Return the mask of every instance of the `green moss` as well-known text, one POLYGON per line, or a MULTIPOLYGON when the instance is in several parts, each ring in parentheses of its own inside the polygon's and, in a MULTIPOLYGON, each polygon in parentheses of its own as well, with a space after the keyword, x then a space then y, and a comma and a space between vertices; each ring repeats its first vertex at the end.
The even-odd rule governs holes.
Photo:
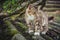
POLYGON ((8 32, 7 32, 9 35, 13 35, 19 33, 19 32, 15 27, 10 21, 6 20, 5 23, 7 27, 8 32))
POLYGON ((27 29, 27 26, 22 23, 18 22, 17 21, 17 26, 18 24, 21 28, 26 29, 27 29))
POLYGON ((19 33, 16 29, 11 29, 9 34, 13 35, 19 33))

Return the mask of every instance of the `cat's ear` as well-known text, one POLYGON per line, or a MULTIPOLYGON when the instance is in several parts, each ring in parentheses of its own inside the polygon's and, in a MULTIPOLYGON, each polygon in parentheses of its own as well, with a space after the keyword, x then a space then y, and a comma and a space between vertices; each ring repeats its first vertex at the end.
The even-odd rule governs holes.
POLYGON ((29 4, 28 7, 30 10, 32 6, 32 4, 29 4))
POLYGON ((37 6, 39 7, 36 9, 40 10, 41 6, 37 6))

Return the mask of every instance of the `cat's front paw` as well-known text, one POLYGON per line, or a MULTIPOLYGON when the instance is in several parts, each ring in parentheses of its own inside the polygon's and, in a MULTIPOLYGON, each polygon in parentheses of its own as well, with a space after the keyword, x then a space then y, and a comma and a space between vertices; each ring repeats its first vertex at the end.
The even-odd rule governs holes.
POLYGON ((46 32, 42 32, 41 34, 46 34, 46 32))
POLYGON ((35 32, 34 35, 40 35, 40 32, 35 32))
POLYGON ((29 30, 28 33, 30 33, 35 32, 33 30, 29 30))

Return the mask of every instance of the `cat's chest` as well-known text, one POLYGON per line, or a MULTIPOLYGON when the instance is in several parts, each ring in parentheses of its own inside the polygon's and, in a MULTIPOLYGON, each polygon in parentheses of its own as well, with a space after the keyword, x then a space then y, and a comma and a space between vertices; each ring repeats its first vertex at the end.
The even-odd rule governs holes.
POLYGON ((35 16, 33 15, 28 15, 28 19, 30 20, 34 20, 35 18, 35 16))

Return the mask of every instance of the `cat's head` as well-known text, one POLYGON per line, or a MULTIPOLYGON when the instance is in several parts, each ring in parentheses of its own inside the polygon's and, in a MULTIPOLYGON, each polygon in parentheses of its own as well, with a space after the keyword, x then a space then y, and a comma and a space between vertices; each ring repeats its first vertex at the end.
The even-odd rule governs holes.
POLYGON ((29 5, 28 6, 28 13, 31 14, 35 14, 36 12, 36 8, 31 4, 29 5))

